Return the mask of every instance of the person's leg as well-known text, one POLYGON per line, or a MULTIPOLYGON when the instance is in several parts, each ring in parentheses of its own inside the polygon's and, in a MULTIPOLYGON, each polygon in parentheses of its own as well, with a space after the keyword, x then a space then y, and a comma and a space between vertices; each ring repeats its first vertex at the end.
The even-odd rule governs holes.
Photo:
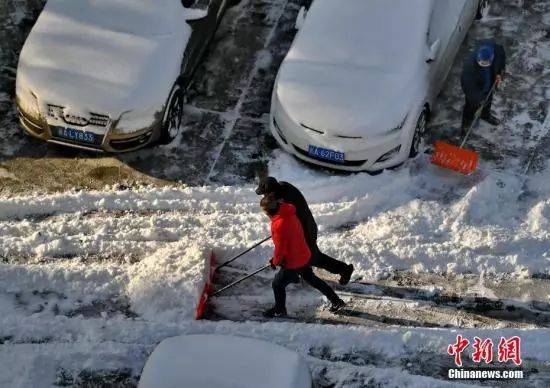
POLYGON ((284 269, 280 269, 278 273, 275 276, 272 285, 273 290, 275 299, 275 305, 274 309, 278 312, 282 312, 286 310, 286 292, 285 290, 287 285, 298 282, 299 280, 298 274, 293 270, 284 269))
POLYGON ((461 136, 464 136, 468 130, 471 125, 473 121, 474 116, 477 109, 477 105, 466 99, 463 111, 462 119, 461 132, 461 136))
POLYGON ((491 112, 492 103, 493 99, 493 96, 491 95, 488 100, 483 110, 480 118, 487 122, 491 125, 495 126, 500 124, 500 120, 494 116, 491 112))
POLYGON ((353 265, 349 264, 349 265, 343 262, 333 258, 320 251, 317 245, 313 245, 315 246, 310 247, 312 254, 310 265, 314 267, 323 269, 334 274, 338 274, 342 277, 339 279, 340 284, 344 285, 348 283, 354 270, 353 265))
POLYGON ((315 262, 314 266, 325 270, 331 273, 336 274, 341 274, 345 273, 348 269, 348 265, 343 262, 333 258, 318 250, 315 256, 315 262))
POLYGON ((341 300, 328 284, 314 274, 312 269, 310 266, 299 269, 298 272, 303 279, 311 286, 318 290, 329 299, 332 304, 337 304, 341 302, 341 300))

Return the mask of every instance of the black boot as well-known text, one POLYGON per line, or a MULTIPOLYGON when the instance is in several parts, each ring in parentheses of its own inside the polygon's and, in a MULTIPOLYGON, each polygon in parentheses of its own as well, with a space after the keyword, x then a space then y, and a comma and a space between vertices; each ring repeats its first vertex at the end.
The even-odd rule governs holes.
POLYGON ((335 313, 336 313, 346 306, 346 304, 343 300, 339 299, 335 301, 334 301, 329 309, 330 312, 335 313))
POLYGON ((500 120, 493 115, 492 114, 486 115, 485 115, 480 118, 493 126, 497 126, 500 124, 500 120))
POLYGON ((354 270, 354 266, 352 264, 348 264, 350 265, 347 265, 346 269, 341 275, 339 282, 341 285, 345 285, 349 283, 351 276, 354 270))
POLYGON ((282 317, 288 316, 287 315, 287 313, 286 308, 282 308, 282 309, 275 306, 263 312, 263 316, 267 318, 282 317))

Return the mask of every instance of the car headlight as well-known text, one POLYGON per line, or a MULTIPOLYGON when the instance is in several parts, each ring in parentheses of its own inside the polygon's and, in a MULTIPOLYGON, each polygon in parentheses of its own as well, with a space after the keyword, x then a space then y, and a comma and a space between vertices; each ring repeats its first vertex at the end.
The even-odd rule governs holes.
POLYGON ((31 91, 25 88, 21 87, 17 83, 16 90, 16 96, 17 104, 20 110, 27 116, 38 121, 41 115, 40 108, 37 96, 31 91))
POLYGON ((115 134, 126 134, 139 131, 140 130, 151 127, 157 122, 162 120, 162 112, 158 112, 153 109, 146 109, 142 110, 134 110, 123 112, 118 120, 114 124, 112 131, 115 134))
POLYGON ((406 115, 404 119, 403 119, 399 125, 392 129, 387 132, 387 134, 392 134, 401 131, 404 125, 408 115, 406 115))
POLYGON ((384 162, 391 159, 397 155, 400 151, 401 147, 401 145, 399 145, 381 156, 375 163, 379 163, 384 162))

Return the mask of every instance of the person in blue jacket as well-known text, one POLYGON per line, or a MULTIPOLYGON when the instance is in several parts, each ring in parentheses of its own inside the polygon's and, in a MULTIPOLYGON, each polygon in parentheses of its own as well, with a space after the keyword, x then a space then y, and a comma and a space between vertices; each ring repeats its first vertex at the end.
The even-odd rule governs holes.
POLYGON ((499 85, 504 75, 506 58, 504 48, 500 45, 491 40, 487 40, 480 43, 472 55, 467 58, 464 64, 461 80, 462 88, 465 94, 465 103, 462 120, 462 135, 464 135, 471 125, 476 111, 480 108, 487 98, 487 100, 481 114, 480 118, 492 125, 499 125, 500 121, 491 113, 491 108, 493 95, 489 95, 493 84, 499 85))

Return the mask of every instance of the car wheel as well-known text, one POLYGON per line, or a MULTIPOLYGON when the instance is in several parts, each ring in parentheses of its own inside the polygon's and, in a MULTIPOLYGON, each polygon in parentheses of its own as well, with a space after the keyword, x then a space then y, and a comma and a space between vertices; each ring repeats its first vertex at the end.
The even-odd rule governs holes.
POLYGON ((423 136, 426 130, 427 122, 427 112, 428 111, 424 110, 419 117, 416 125, 414 135, 412 141, 410 150, 409 157, 415 157, 419 152, 420 147, 423 136))
POLYGON ((179 132, 182 121, 184 100, 184 92, 180 85, 176 84, 173 89, 166 109, 162 124, 162 131, 160 141, 163 144, 168 144, 176 138, 179 132))
POLYGON ((480 0, 479 3, 477 12, 476 16, 476 20, 478 20, 482 19, 484 14, 488 8, 489 6, 489 0, 480 0))

